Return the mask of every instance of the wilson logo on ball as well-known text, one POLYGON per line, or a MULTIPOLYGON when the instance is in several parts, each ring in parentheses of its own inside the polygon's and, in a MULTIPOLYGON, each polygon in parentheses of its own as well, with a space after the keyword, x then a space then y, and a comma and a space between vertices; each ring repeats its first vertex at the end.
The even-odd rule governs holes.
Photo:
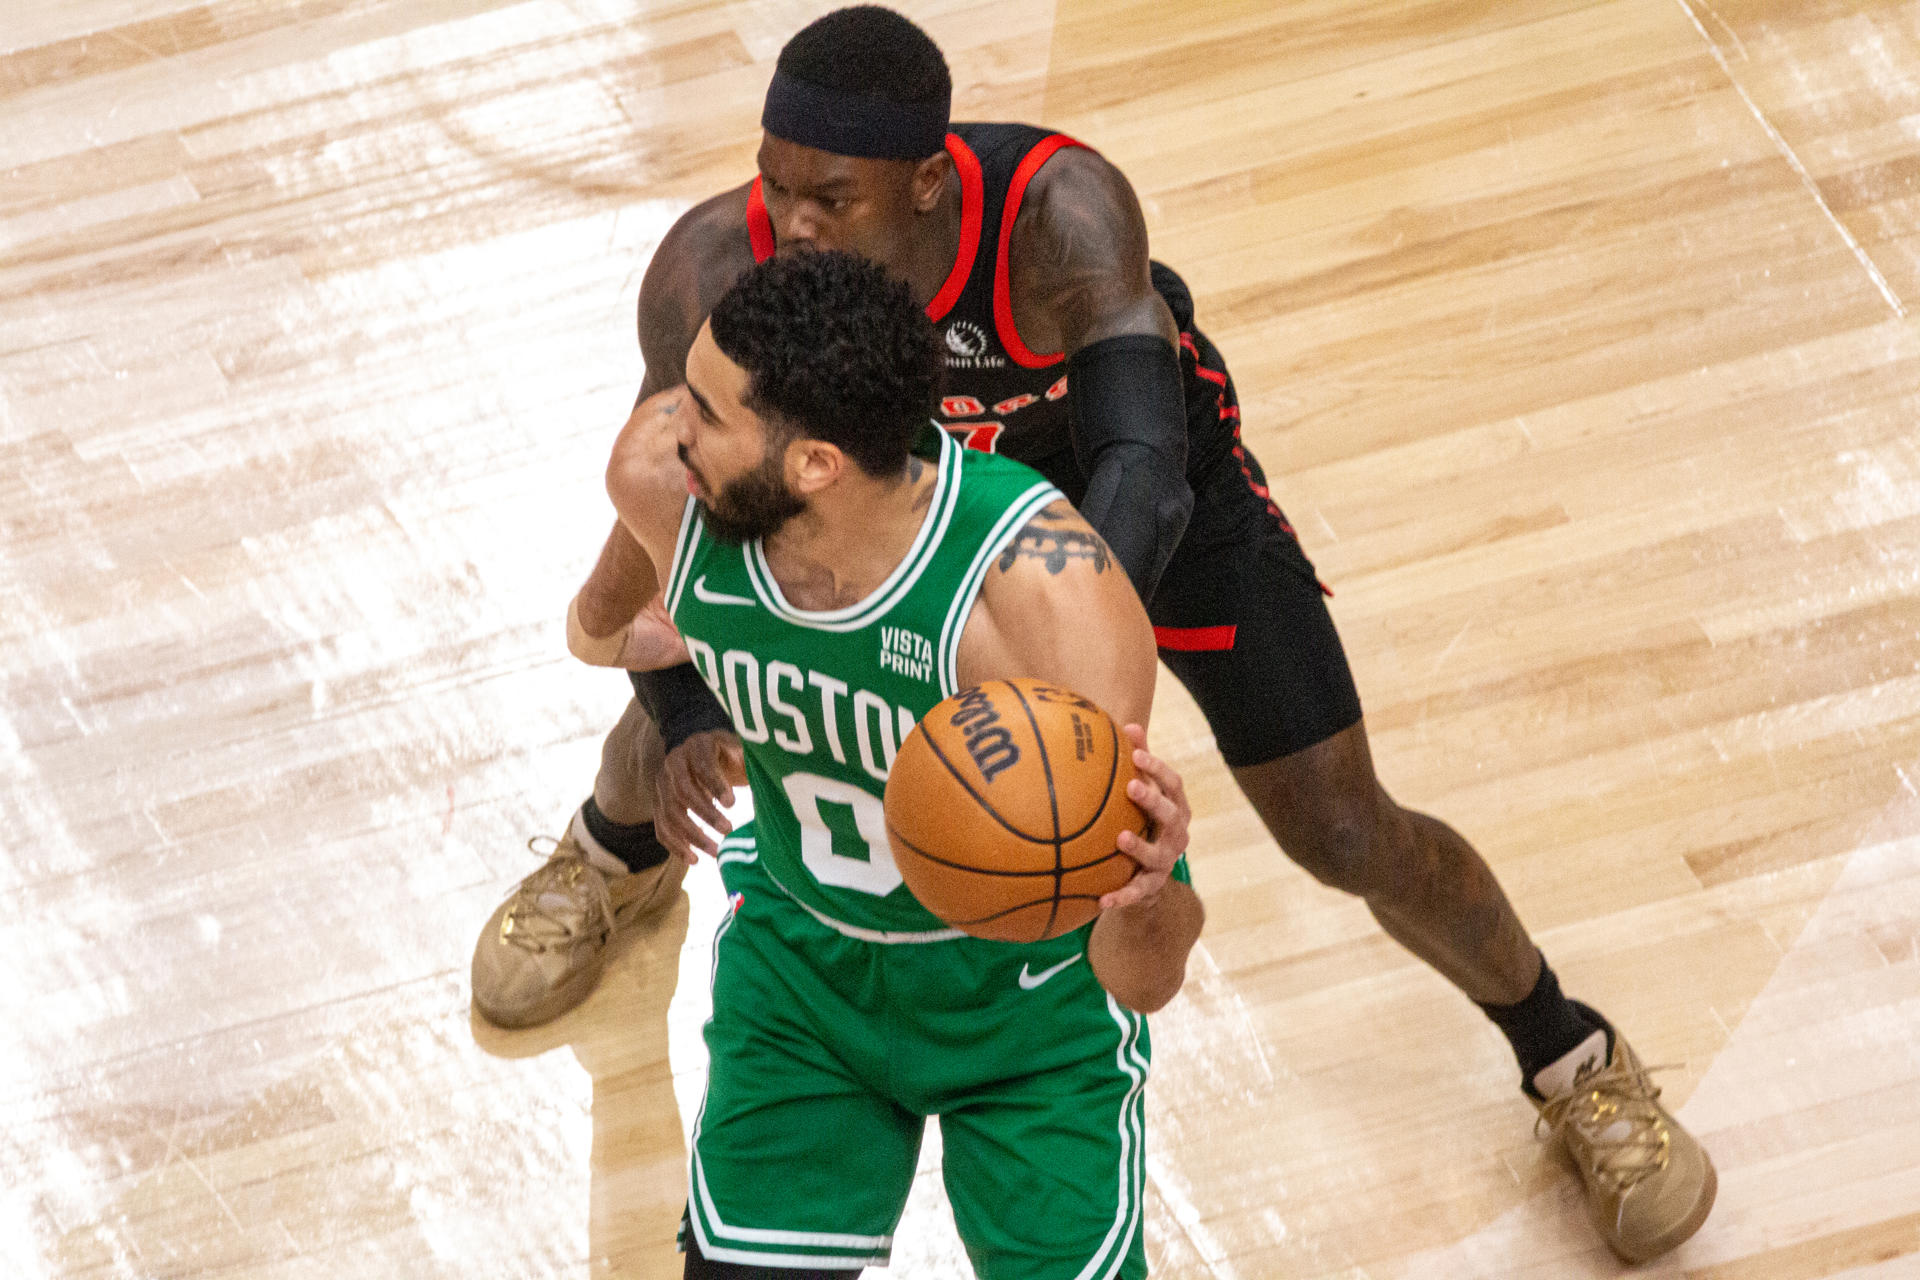
POLYGON ((956 699, 960 707, 949 717, 949 723, 963 734, 965 747, 984 781, 990 784, 995 776, 1019 761, 1021 753, 1010 732, 1000 721, 1000 715, 988 694, 977 688, 965 692, 956 699))
POLYGON ((887 838, 900 877, 915 899, 938 919, 977 937, 1029 943, 1081 928, 1097 915, 1102 897, 1126 884, 1139 867, 1118 845, 1120 830, 1145 831, 1148 817, 1126 794, 1136 770, 1119 726, 1097 705, 1068 689, 1030 679, 984 681, 935 705, 903 741, 889 775, 883 800, 887 838))

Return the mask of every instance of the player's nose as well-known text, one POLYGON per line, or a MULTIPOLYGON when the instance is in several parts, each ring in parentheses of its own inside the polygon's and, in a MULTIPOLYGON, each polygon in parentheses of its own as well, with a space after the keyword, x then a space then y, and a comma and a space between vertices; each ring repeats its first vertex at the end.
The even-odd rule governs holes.
POLYGON ((778 231, 778 252, 785 254, 821 247, 818 243, 821 231, 821 221, 809 207, 809 202, 801 200, 794 202, 778 231))

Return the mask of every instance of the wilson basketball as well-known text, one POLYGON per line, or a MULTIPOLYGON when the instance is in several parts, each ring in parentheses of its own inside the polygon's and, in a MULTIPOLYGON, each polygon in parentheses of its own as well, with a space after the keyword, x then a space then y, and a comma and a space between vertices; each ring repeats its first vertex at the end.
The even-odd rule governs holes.
POLYGON ((1078 694, 1034 679, 988 682, 948 698, 929 712, 902 745, 891 768, 885 794, 886 825, 896 865, 913 895, 937 917, 975 937, 1028 943, 1069 933, 1097 915, 1099 898, 1127 883, 1139 865, 1116 847, 1121 830, 1143 831, 1147 816, 1126 794, 1126 783, 1135 776, 1131 745, 1104 711, 1078 694))

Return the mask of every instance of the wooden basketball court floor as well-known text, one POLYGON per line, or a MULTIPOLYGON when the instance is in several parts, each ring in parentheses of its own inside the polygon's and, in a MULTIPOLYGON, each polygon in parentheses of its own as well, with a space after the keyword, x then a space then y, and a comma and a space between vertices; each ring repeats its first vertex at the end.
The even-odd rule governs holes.
MULTIPOLYGON (((0 878, 0 1275, 11 1277, 673 1277, 687 1112, 699 1097, 706 942, 721 904, 706 870, 665 923, 622 949, 600 992, 550 1029, 504 1036, 469 1021, 465 965, 479 923, 584 795, 624 686, 565 657, 560 617, 610 521, 599 469, 640 377, 631 308, 647 256, 679 210, 751 172, 759 97, 778 45, 826 4, 567 0, 19 0, 0 13, 0 878)), ((1720 1205, 1697 1239, 1646 1274, 1740 1280, 1920 1276, 1920 143, 1920 4, 1869 0, 1208 0, 909 0, 954 64, 960 117, 1042 119, 1099 145, 1134 178, 1160 255, 1186 272, 1245 399, 1246 435, 1330 584, 1388 787, 1459 826, 1484 850, 1571 990, 1614 1016, 1719 1162, 1720 1205)), ((1276 852, 1213 756, 1204 724, 1168 679, 1153 734, 1195 795, 1194 872, 1212 913, 1181 1001, 1156 1020, 1147 1235, 1157 1274, 1172 1277, 1588 1277, 1619 1272, 1584 1224, 1573 1184, 1536 1142, 1504 1043, 1476 1010, 1276 852)), ((922 1174, 889 1275, 966 1275, 936 1181, 922 1174)))

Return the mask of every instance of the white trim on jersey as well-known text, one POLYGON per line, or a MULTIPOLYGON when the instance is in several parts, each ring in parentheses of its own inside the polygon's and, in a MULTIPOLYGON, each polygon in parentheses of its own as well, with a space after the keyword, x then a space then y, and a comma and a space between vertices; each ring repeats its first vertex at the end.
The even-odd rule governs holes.
POLYGON ((842 632, 859 629, 877 621, 908 594, 935 557, 958 505, 963 452, 948 432, 940 431, 941 453, 938 465, 939 477, 932 504, 905 556, 883 583, 858 603, 836 609, 816 611, 798 609, 786 600, 767 561, 763 543, 757 539, 748 546, 744 558, 750 583, 763 606, 778 618, 795 625, 821 631, 842 632))
MULTIPOLYGON (((728 1226, 720 1216, 704 1174, 699 1152, 699 1140, 708 1098, 705 1091, 693 1127, 689 1156, 690 1201, 686 1217, 704 1257, 712 1261, 751 1264, 841 1268, 887 1264, 893 1235, 873 1236, 728 1226), (709 1220, 720 1237, 748 1245, 756 1243, 811 1248, 869 1249, 868 1253, 846 1257, 823 1254, 781 1254, 752 1249, 734 1249, 715 1244, 704 1225, 709 1220)), ((729 910, 714 933, 709 980, 710 994, 716 981, 721 942, 737 919, 737 913, 729 910)), ((757 855, 753 836, 724 839, 720 845, 724 854, 741 855, 721 860, 752 861, 757 855)))
POLYGON ((690 494, 685 504, 663 592, 669 618, 673 617, 686 587, 686 572, 699 540, 699 517, 697 500, 690 494))
POLYGON ((936 673, 942 698, 950 697, 958 691, 957 656, 960 638, 991 561, 1030 520, 1055 500, 1064 500, 1064 495, 1049 482, 1041 481, 1028 489, 1005 510, 984 541, 961 581, 942 628, 938 651, 939 658, 936 673))
POLYGON ((756 839, 752 836, 739 837, 730 835, 719 842, 716 862, 719 867, 734 863, 752 863, 757 861, 758 856, 756 839))
POLYGON ((1139 1054, 1138 1041, 1147 1024, 1142 1016, 1121 1007, 1109 993, 1106 1000, 1109 1013, 1120 1027, 1121 1035, 1116 1052, 1116 1065, 1134 1081, 1119 1110, 1120 1153, 1117 1174, 1118 1203, 1115 1221, 1099 1249, 1074 1280, 1112 1280, 1125 1263, 1131 1242, 1139 1227, 1144 1189, 1144 1108, 1143 1093, 1148 1073, 1147 1062, 1139 1054))

